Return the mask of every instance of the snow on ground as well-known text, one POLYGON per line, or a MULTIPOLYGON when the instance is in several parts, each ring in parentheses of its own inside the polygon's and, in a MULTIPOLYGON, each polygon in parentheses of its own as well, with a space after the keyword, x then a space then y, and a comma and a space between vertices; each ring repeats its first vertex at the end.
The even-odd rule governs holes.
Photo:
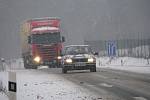
POLYGON ((8 89, 7 85, 8 87, 8 73, 4 71, 5 72, 0 71, 0 100, 8 100, 8 98, 5 94, 4 91, 5 93, 8 89))
MULTIPOLYGON (((61 76, 63 74, 46 73, 48 72, 43 71, 43 69, 39 69, 41 70, 16 70, 17 74, 17 100, 98 100, 102 98, 101 96, 95 93, 91 92, 88 90, 84 88, 79 85, 72 83, 74 82, 69 81, 61 76)), ((0 93, 0 100, 8 100, 7 96, 3 95, 1 91, 0 93)), ((45 70, 47 70, 46 68, 45 70)), ((6 76, 5 77, 6 79, 6 76)))
POLYGON ((10 100, 8 98, 4 93, 0 92, 0 100, 10 100))
POLYGON ((97 67, 104 68, 108 68, 122 70, 130 71, 139 73, 150 74, 150 64, 147 64, 150 62, 150 58, 149 60, 143 58, 139 58, 125 57, 117 57, 119 58, 115 57, 112 58, 108 57, 101 57, 97 58, 97 67))
POLYGON ((23 61, 20 57, 19 59, 15 59, 5 60, 5 62, 4 63, 0 62, 0 100, 8 100, 7 96, 3 94, 5 93, 3 92, 8 92, 8 71, 10 71, 16 69, 24 69, 23 66, 23 61))
POLYGON ((0 90, 1 88, 2 87, 8 89, 7 87, 8 85, 8 72, 5 71, 3 72, 0 71, 0 90))
POLYGON ((93 93, 90 93, 88 90, 84 89, 80 86, 73 83, 62 77, 61 78, 61 73, 60 75, 52 74, 46 74, 41 71, 32 71, 30 72, 26 71, 22 71, 18 73, 17 78, 19 79, 18 86, 18 91, 19 91, 17 95, 18 100, 99 100, 97 99, 101 97, 93 93))

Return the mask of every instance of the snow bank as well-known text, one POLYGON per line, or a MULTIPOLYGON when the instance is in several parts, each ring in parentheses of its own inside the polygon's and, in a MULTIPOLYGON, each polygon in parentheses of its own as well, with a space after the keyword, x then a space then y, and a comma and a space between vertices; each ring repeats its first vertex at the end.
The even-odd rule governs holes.
POLYGON ((99 57, 101 58, 97 58, 97 67, 106 68, 110 68, 114 69, 125 70, 134 72, 143 73, 150 73, 150 65, 149 63, 150 59, 139 58, 125 57, 112 57, 114 58, 106 57, 99 57))
POLYGON ((6 66, 7 70, 21 69, 24 69, 23 59, 21 58, 17 58, 19 59, 15 59, 7 60, 6 62, 6 66))
POLYGON ((4 89, 8 90, 8 86, 7 88, 8 84, 8 72, 0 72, 0 89, 4 89))
POLYGON ((125 57, 99 57, 101 58, 97 58, 97 66, 109 66, 107 65, 112 66, 121 66, 119 65, 124 66, 139 66, 140 67, 145 66, 149 66, 150 68, 150 64, 148 64, 148 60, 150 62, 150 58, 149 60, 143 58, 139 58, 125 57))
POLYGON ((7 96, 6 95, 6 94, 8 90, 8 72, 2 71, 4 72, 0 71, 0 100, 8 100, 7 96))

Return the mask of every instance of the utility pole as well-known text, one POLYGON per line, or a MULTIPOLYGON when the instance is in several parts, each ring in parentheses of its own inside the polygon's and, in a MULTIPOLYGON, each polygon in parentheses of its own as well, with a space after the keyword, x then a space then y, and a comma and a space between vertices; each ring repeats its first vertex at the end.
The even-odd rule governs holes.
POLYGON ((148 58, 150 58, 150 39, 148 39, 148 47, 149 51, 148 49, 149 52, 148 55, 149 53, 148 58))
POLYGON ((140 49, 139 51, 140 47, 139 38, 139 31, 138 33, 138 49, 137 47, 138 53, 137 51, 138 55, 138 59, 140 55, 140 49))
POLYGON ((143 41, 142 36, 142 32, 140 35, 140 43, 141 51, 140 49, 141 53, 140 51, 141 57, 143 57, 143 44, 142 39, 143 41))

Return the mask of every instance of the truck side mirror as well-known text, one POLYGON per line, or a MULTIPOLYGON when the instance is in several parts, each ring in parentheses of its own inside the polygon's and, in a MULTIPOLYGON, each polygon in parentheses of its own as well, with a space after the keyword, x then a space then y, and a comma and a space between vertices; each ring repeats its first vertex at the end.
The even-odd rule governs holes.
POLYGON ((66 37, 62 36, 62 42, 65 42, 65 38, 66 37))
POLYGON ((28 36, 28 42, 30 45, 31 41, 31 36, 28 36))

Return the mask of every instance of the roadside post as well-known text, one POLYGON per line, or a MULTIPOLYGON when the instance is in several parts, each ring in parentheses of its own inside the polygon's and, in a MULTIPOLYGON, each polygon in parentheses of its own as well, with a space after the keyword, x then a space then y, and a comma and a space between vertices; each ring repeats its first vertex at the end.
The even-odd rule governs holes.
POLYGON ((4 68, 5 66, 4 62, 5 64, 5 59, 3 58, 0 59, 2 64, 1 68, 2 66, 1 70, 4 71, 6 69, 4 68))
POLYGON ((9 95, 8 93, 9 100, 17 100, 16 97, 17 89, 16 76, 16 72, 11 72, 10 70, 8 80, 8 87, 9 95))

